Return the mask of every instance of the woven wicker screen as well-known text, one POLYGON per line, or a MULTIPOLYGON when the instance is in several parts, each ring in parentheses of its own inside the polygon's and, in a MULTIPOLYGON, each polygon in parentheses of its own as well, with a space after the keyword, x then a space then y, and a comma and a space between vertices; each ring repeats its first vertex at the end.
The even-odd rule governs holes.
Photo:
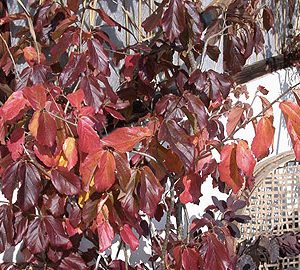
MULTIPOLYGON (((287 152, 271 158, 258 165, 255 170, 256 182, 256 186, 249 198, 250 205, 246 208, 246 213, 251 216, 251 222, 241 227, 242 239, 249 239, 257 236, 261 234, 280 235, 289 231, 299 232, 300 187, 300 163, 294 161, 295 158, 293 152, 287 152)), ((277 264, 262 265, 259 269, 286 269, 290 266, 300 270, 300 256, 297 257, 281 259, 277 264)))

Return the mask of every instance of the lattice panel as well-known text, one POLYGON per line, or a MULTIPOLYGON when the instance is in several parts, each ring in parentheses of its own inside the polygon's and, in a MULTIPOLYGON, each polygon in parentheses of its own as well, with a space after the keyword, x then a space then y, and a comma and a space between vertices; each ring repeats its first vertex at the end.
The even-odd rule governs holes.
MULTIPOLYGON (((251 217, 251 222, 241 227, 242 239, 249 239, 253 237, 256 237, 261 234, 280 235, 286 232, 292 231, 299 232, 300 189, 300 165, 294 162, 290 162, 284 166, 273 171, 263 180, 250 197, 250 204, 246 211, 251 217)), ((297 268, 295 269, 300 269, 300 256, 293 258, 289 258, 283 259, 277 264, 264 265, 259 269, 287 269, 288 266, 297 268)))

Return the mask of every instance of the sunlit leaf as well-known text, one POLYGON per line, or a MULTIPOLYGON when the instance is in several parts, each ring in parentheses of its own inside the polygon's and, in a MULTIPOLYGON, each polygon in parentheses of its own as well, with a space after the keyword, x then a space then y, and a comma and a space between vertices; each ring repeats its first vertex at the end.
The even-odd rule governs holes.
POLYGON ((128 224, 124 224, 120 231, 120 235, 122 239, 125 243, 129 245, 131 250, 134 251, 138 248, 139 244, 139 242, 138 238, 137 238, 128 224))
POLYGON ((108 151, 103 151, 101 152, 100 153, 100 157, 98 163, 98 167, 100 168, 96 171, 94 182, 95 180, 95 187, 98 192, 102 192, 108 190, 115 182, 115 174, 116 166, 115 159, 112 153, 108 151))
POLYGON ((233 191, 235 194, 243 185, 243 179, 240 174, 239 171, 237 164, 236 153, 236 148, 237 148, 235 144, 231 144, 229 145, 225 145, 222 150, 221 153, 221 160, 218 167, 219 169, 220 177, 221 181, 225 182, 233 191))
POLYGON ((273 143, 274 138, 275 130, 269 118, 265 117, 262 117, 259 121, 256 127, 256 133, 251 145, 251 148, 253 152, 258 161, 265 157, 269 154, 269 149, 273 143))
POLYGON ((23 92, 24 96, 29 102, 31 106, 34 110, 40 110, 44 108, 46 101, 47 98, 46 91, 45 87, 41 84, 36 84, 38 85, 34 85, 31 87, 27 87, 23 89, 23 92))
POLYGON ((120 128, 114 131, 107 136, 102 139, 102 142, 106 145, 112 147, 117 151, 122 153, 127 152, 133 150, 134 146, 140 142, 144 139, 152 136, 152 132, 149 128, 145 127, 123 127, 125 128, 120 128))

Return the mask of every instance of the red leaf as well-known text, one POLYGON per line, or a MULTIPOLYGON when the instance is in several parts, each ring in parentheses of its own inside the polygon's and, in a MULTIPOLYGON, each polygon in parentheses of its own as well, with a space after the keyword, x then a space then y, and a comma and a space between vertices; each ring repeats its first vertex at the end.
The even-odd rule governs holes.
POLYGON ((88 45, 88 49, 89 57, 90 55, 89 61, 95 69, 96 69, 101 73, 106 76, 110 76, 109 61, 108 54, 105 50, 103 46, 100 42, 100 41, 94 38, 92 40, 88 40, 87 45, 88 45))
POLYGON ((134 72, 134 71, 136 68, 138 62, 141 57, 142 56, 138 53, 131 55, 126 56, 124 65, 124 69, 123 73, 126 80, 128 81, 132 80, 134 72))
POLYGON ((49 238, 46 233, 46 229, 45 227, 44 220, 40 218, 37 218, 29 225, 28 230, 25 239, 26 246, 30 251, 30 252, 34 254, 44 252, 46 249, 49 243, 49 238))
POLYGON ((61 221, 60 221, 52 216, 48 215, 48 216, 43 217, 43 219, 45 226, 47 237, 48 238, 51 246, 59 248, 63 248, 67 249, 73 246, 68 238, 68 237, 63 228, 61 221))
POLYGON ((58 191, 59 193, 71 196, 71 195, 75 195, 79 193, 81 189, 81 185, 80 180, 76 174, 69 172, 66 168, 62 167, 60 167, 57 169, 52 171, 51 174, 51 180, 54 186, 58 191))
POLYGON ((237 165, 240 170, 248 177, 251 178, 253 174, 254 168, 256 164, 256 161, 250 149, 249 148, 248 143, 242 140, 240 140, 237 145, 236 154, 237 165))
POLYGON ((287 128, 288 131, 292 142, 293 148, 295 154, 296 160, 300 160, 300 139, 298 135, 295 131, 291 123, 291 122, 292 121, 286 120, 286 124, 287 128))
POLYGON ((202 194, 201 193, 201 188, 200 188, 203 181, 199 175, 193 174, 188 174, 190 175, 185 175, 182 180, 185 189, 179 196, 181 203, 185 204, 191 202, 197 203, 197 202, 202 194))
POLYGON ((255 157, 259 160, 260 160, 265 157, 269 154, 269 149, 273 142, 275 131, 275 130, 269 118, 265 117, 262 117, 259 121, 256 127, 256 133, 254 138, 252 142, 251 148, 255 157))
POLYGON ((106 145, 112 147, 117 151, 123 153, 133 150, 133 147, 138 143, 144 139, 152 136, 152 132, 149 128, 145 127, 126 127, 122 128, 119 128, 114 131, 107 136, 102 139, 102 142, 106 145))
POLYGON ((141 210, 151 217, 153 217, 156 211, 157 206, 161 199, 164 190, 160 183, 150 168, 146 166, 144 166, 141 170, 141 180, 140 178, 141 183, 140 192, 140 206, 141 210))
POLYGON ((22 128, 18 128, 13 131, 9 140, 7 143, 7 146, 9 150, 11 153, 12 158, 15 162, 23 153, 24 149, 23 150, 25 140, 25 136, 24 131, 22 128))
POLYGON ((51 147, 54 145, 56 138, 57 129, 55 120, 46 112, 41 112, 38 121, 37 135, 36 138, 38 142, 42 145, 48 146, 51 147))
POLYGON ((76 108, 79 109, 81 108, 81 104, 83 101, 84 97, 84 93, 82 89, 80 89, 78 90, 73 93, 67 95, 67 98, 71 105, 76 108))
POLYGON ((298 105, 293 103, 289 101, 283 101, 279 106, 283 113, 286 123, 288 131, 292 141, 293 147, 295 154, 297 160, 300 160, 300 129, 299 125, 300 121, 300 108, 298 105))
POLYGON ((243 114, 244 110, 243 108, 239 107, 234 107, 234 108, 230 110, 228 117, 228 121, 226 127, 226 131, 228 136, 230 136, 235 129, 239 123, 243 114))
POLYGON ((59 79, 61 86, 66 87, 71 85, 77 81, 80 76, 80 74, 86 70, 86 58, 85 54, 79 54, 71 53, 70 59, 66 66, 64 68, 60 75, 59 79))
POLYGON ((171 0, 167 9, 164 13, 164 14, 162 18, 162 27, 168 39, 172 42, 177 38, 181 35, 180 34, 184 31, 185 25, 185 8, 183 3, 182 0, 171 0))
POLYGON ((19 178, 22 184, 18 192, 17 201, 23 211, 27 211, 28 210, 34 206, 36 206, 40 195, 40 192, 42 188, 40 175, 37 169, 33 164, 29 163, 22 163, 20 169, 19 178))
POLYGON ((77 130, 79 138, 78 142, 80 151, 87 153, 90 153, 95 152, 99 150, 101 146, 100 139, 97 133, 93 128, 94 124, 88 117, 81 117, 78 121, 77 130))
POLYGON ((239 189, 243 186, 243 179, 239 173, 237 164, 236 155, 236 147, 235 143, 230 145, 225 145, 222 150, 221 153, 221 160, 218 167, 219 169, 220 176, 220 180, 226 183, 232 189, 234 193, 237 193, 239 189))
POLYGON ((34 85, 31 87, 25 87, 23 90, 24 97, 28 100, 31 106, 34 110, 40 110, 44 108, 46 101, 47 96, 46 95, 45 87, 41 84, 36 84, 38 85, 34 85))
POLYGON ((293 127, 298 136, 299 134, 300 136, 300 127, 299 122, 300 124, 300 107, 296 104, 290 101, 282 101, 279 106, 282 111, 284 116, 286 120, 288 119, 293 127))
POLYGON ((114 239, 115 235, 114 231, 112 227, 108 221, 104 221, 97 225, 97 229, 99 240, 99 251, 102 252, 106 250, 111 247, 113 239, 114 239))
POLYGON ((101 155, 102 150, 95 152, 88 154, 88 155, 84 160, 84 161, 80 163, 80 173, 82 177, 82 179, 83 187, 84 191, 88 191, 90 183, 95 172, 101 155))
POLYGON ((201 256, 202 254, 203 262, 204 262, 203 269, 211 269, 222 270, 233 269, 232 261, 233 259, 230 255, 226 245, 218 240, 218 239, 214 233, 205 233, 202 237, 202 246, 200 250, 201 256))
POLYGON ((183 269, 188 270, 196 270, 203 269, 201 263, 202 265, 202 260, 198 251, 194 248, 186 247, 183 252, 182 255, 182 263, 183 269))
POLYGON ((139 245, 139 241, 138 239, 132 231, 129 225, 127 224, 126 224, 121 228, 120 233, 120 235, 123 241, 131 247, 129 248, 133 251, 135 251, 139 245))
POLYGON ((2 107, 3 116, 5 121, 13 120, 14 118, 18 116, 21 111, 25 108, 28 103, 28 101, 23 97, 23 93, 21 91, 17 91, 13 93, 12 94, 4 104, 2 107))
POLYGON ((100 154, 98 165, 99 169, 96 171, 94 182, 95 180, 95 187, 98 192, 102 192, 108 190, 115 182, 115 175, 116 165, 114 157, 112 153, 108 151, 103 151, 98 153, 100 154))
POLYGON ((34 145, 34 152, 38 159, 46 166, 51 168, 57 165, 58 161, 56 158, 55 153, 53 155, 51 150, 49 147, 43 146, 36 144, 38 145, 34 145))

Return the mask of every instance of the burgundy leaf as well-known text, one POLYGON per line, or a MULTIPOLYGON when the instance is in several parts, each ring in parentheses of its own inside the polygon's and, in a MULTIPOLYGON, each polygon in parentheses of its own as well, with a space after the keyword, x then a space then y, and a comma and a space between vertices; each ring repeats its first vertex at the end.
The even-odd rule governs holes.
MULTIPOLYGON (((64 257, 59 265, 59 269, 66 270, 74 269, 75 270, 85 270, 89 269, 86 264, 82 257, 77 253, 73 253, 73 252, 66 257, 64 257)), ((72 1, 73 3, 73 0, 72 1)))
POLYGON ((205 107, 201 100, 196 96, 192 94, 186 92, 185 97, 187 101, 187 107, 189 111, 195 115, 199 126, 200 131, 201 130, 207 126, 208 122, 208 115, 206 111, 205 107))
POLYGON ((194 164, 195 147, 194 146, 189 137, 183 128, 182 128, 173 120, 167 120, 162 123, 158 136, 160 140, 163 140, 169 143, 171 148, 179 157, 183 163, 187 172, 191 169, 194 164), (180 138, 180 140, 177 139, 180 138))
POLYGON ((204 266, 203 264, 203 269, 215 269, 222 270, 233 269, 232 266, 233 257, 232 259, 226 245, 220 241, 214 233, 205 233, 203 237, 202 235, 203 243, 200 252, 203 258, 204 266))
POLYGON ((246 60, 242 52, 244 51, 244 47, 242 42, 240 38, 234 35, 225 35, 224 40, 224 51, 226 51, 226 53, 224 56, 224 62, 225 70, 229 72, 231 74, 235 74, 241 70, 244 65, 246 61, 246 60))
POLYGON ((2 176, 2 190, 1 190, 5 197, 11 202, 12 200, 12 196, 15 189, 16 188, 19 181, 19 166, 20 162, 15 162, 11 164, 5 169, 5 170, 2 176))
POLYGON ((22 184, 18 192, 17 202, 23 211, 26 211, 33 207, 37 205, 38 200, 42 186, 41 183, 41 177, 36 167, 32 164, 27 162, 20 165, 20 171, 19 178, 22 183, 22 184))
POLYGON ((49 238, 46 233, 46 230, 44 220, 40 218, 37 218, 29 225, 28 230, 25 239, 25 243, 30 252, 34 254, 44 252, 46 249, 49 243, 49 238))
POLYGON ((49 242, 53 247, 59 247, 67 249, 71 247, 72 245, 65 232, 62 225, 61 221, 60 221, 52 216, 49 216, 51 215, 43 217, 43 219, 45 228, 49 242))
POLYGON ((168 39, 172 42, 177 38, 178 38, 183 31, 185 27, 185 7, 182 1, 183 0, 170 0, 169 5, 162 18, 162 27, 168 39))
POLYGON ((80 180, 77 175, 73 173, 68 171, 67 169, 63 167, 59 167, 58 169, 52 171, 51 174, 51 180, 54 186, 61 194, 70 195, 75 195, 79 193, 81 189, 81 185, 80 180))
POLYGON ((146 32, 150 32, 158 26, 159 26, 160 21, 163 13, 164 8, 167 2, 166 0, 163 0, 159 5, 157 9, 148 17, 147 17, 145 21, 142 22, 142 26, 146 32))
POLYGON ((271 9, 267 7, 266 6, 263 10, 263 24, 264 28, 268 31, 274 26, 274 17, 273 13, 271 9))
POLYGON ((52 195, 48 195, 50 196, 44 195, 43 200, 45 206, 54 217, 59 217, 63 215, 65 211, 66 198, 59 195, 60 194, 55 193, 52 195))
POLYGON ((23 240, 24 240, 25 235, 27 232, 28 226, 29 220, 28 222, 28 217, 24 216, 22 212, 20 211, 16 213, 15 212, 14 223, 14 229, 15 233, 14 240, 14 245, 16 245, 22 241, 23 240))
POLYGON ((11 246, 13 243, 14 232, 13 227, 13 212, 11 206, 5 204, 0 206, 0 253, 1 253, 11 246))
POLYGON ((80 88, 83 89, 86 103, 90 106, 92 106, 95 110, 97 113, 105 99, 105 94, 99 84, 97 80, 93 76, 89 76, 87 77, 83 77, 80 83, 80 88))
POLYGON ((95 68, 104 75, 107 76, 111 75, 110 74, 108 53, 105 50, 103 46, 100 42, 100 41, 94 38, 95 39, 90 40, 89 39, 87 43, 88 47, 88 52, 90 57, 89 61, 93 66, 95 68))
POLYGON ((141 210, 142 210, 148 215, 153 218, 156 211, 157 206, 160 201, 164 190, 160 183, 149 167, 145 166, 144 166, 141 171, 141 180, 140 178, 141 183, 140 192, 140 204, 141 210))
POLYGON ((36 138, 38 142, 42 145, 48 146, 50 147, 54 145, 56 138, 57 129, 55 120, 46 112, 41 112, 41 113, 38 119, 38 125, 36 138))
POLYGON ((59 80, 61 85, 65 87, 69 86, 76 82, 80 76, 80 74, 86 70, 86 58, 85 54, 79 54, 71 53, 70 59, 66 66, 65 66, 63 71, 61 72, 59 80))

